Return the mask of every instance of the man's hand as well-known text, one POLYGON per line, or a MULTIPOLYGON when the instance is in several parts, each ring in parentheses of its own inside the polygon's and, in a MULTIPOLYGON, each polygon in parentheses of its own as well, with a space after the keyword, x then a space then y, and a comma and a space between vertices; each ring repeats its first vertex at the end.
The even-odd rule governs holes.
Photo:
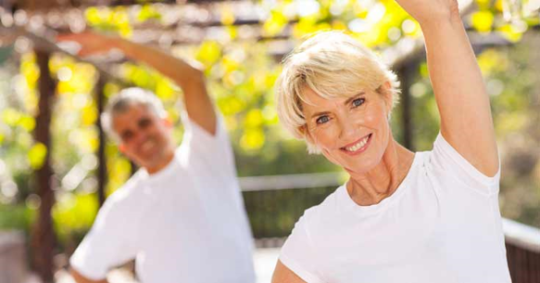
POLYGON ((108 52, 112 49, 117 48, 117 40, 116 38, 90 32, 83 32, 85 33, 71 34, 62 34, 57 37, 57 41, 61 42, 66 41, 70 41, 75 42, 79 44, 81 49, 78 51, 78 55, 84 57, 84 56, 100 54, 108 52))

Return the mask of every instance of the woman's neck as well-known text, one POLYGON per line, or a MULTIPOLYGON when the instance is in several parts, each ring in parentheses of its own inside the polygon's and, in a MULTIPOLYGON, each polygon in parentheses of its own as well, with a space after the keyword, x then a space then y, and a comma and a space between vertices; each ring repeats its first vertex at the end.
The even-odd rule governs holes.
POLYGON ((399 144, 392 138, 382 157, 381 162, 372 169, 366 173, 356 174, 349 171, 350 179, 347 185, 347 190, 352 200, 361 206, 367 206, 377 204, 394 193, 410 170, 414 157, 414 153, 405 148, 399 144))

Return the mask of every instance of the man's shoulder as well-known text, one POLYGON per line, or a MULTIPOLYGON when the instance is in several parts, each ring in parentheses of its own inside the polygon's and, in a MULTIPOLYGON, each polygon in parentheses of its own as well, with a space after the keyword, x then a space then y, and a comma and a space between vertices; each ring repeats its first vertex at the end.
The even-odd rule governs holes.
POLYGON ((113 206, 117 209, 130 209, 134 206, 138 206, 144 197, 144 183, 140 177, 138 173, 133 176, 123 185, 115 191, 107 198, 106 203, 107 206, 113 206))

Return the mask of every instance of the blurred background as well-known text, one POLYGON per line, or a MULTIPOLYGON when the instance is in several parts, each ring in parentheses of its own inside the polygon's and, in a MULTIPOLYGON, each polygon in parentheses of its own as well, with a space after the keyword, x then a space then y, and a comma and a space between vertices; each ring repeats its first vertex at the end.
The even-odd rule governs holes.
MULTIPOLYGON (((119 153, 115 145, 105 137, 99 125, 99 114, 109 97, 123 87, 137 86, 152 90, 162 99, 176 126, 175 136, 180 144, 183 128, 179 120, 179 89, 168 80, 146 66, 135 64, 115 52, 102 56, 82 59, 73 55, 78 46, 54 43, 58 33, 79 32, 87 29, 121 36, 137 42, 159 47, 184 58, 194 58, 204 65, 210 91, 224 116, 233 144, 246 206, 257 247, 255 258, 259 281, 268 283, 281 245, 305 209, 319 203, 346 179, 346 175, 319 155, 308 155, 304 143, 289 136, 279 124, 274 105, 273 86, 280 71, 280 61, 305 36, 320 30, 344 30, 377 52, 399 76, 402 83, 401 103, 394 111, 391 122, 396 139, 413 151, 430 150, 438 131, 438 114, 428 75, 420 26, 392 0, 262 0, 258 1, 172 0, 0 0, 0 282, 71 282, 66 272, 69 257, 91 226, 99 208, 106 198, 123 184, 137 168, 119 153)), ((514 283, 540 281, 540 184, 540 0, 465 0, 460 2, 462 16, 480 64, 491 100, 502 164, 501 203, 510 269, 514 283)), ((129 264, 111 274, 110 282, 137 282, 129 264)))

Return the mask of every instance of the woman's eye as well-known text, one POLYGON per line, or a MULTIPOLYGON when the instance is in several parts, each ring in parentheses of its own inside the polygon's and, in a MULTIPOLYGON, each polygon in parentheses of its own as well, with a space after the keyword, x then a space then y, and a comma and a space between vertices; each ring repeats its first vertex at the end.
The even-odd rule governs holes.
POLYGON ((329 117, 327 116, 322 116, 318 118, 317 117, 316 122, 318 124, 323 124, 329 121, 329 117))
POLYGON ((352 103, 353 107, 357 107, 361 105, 365 102, 365 99, 363 98, 359 98, 352 101, 352 103))

